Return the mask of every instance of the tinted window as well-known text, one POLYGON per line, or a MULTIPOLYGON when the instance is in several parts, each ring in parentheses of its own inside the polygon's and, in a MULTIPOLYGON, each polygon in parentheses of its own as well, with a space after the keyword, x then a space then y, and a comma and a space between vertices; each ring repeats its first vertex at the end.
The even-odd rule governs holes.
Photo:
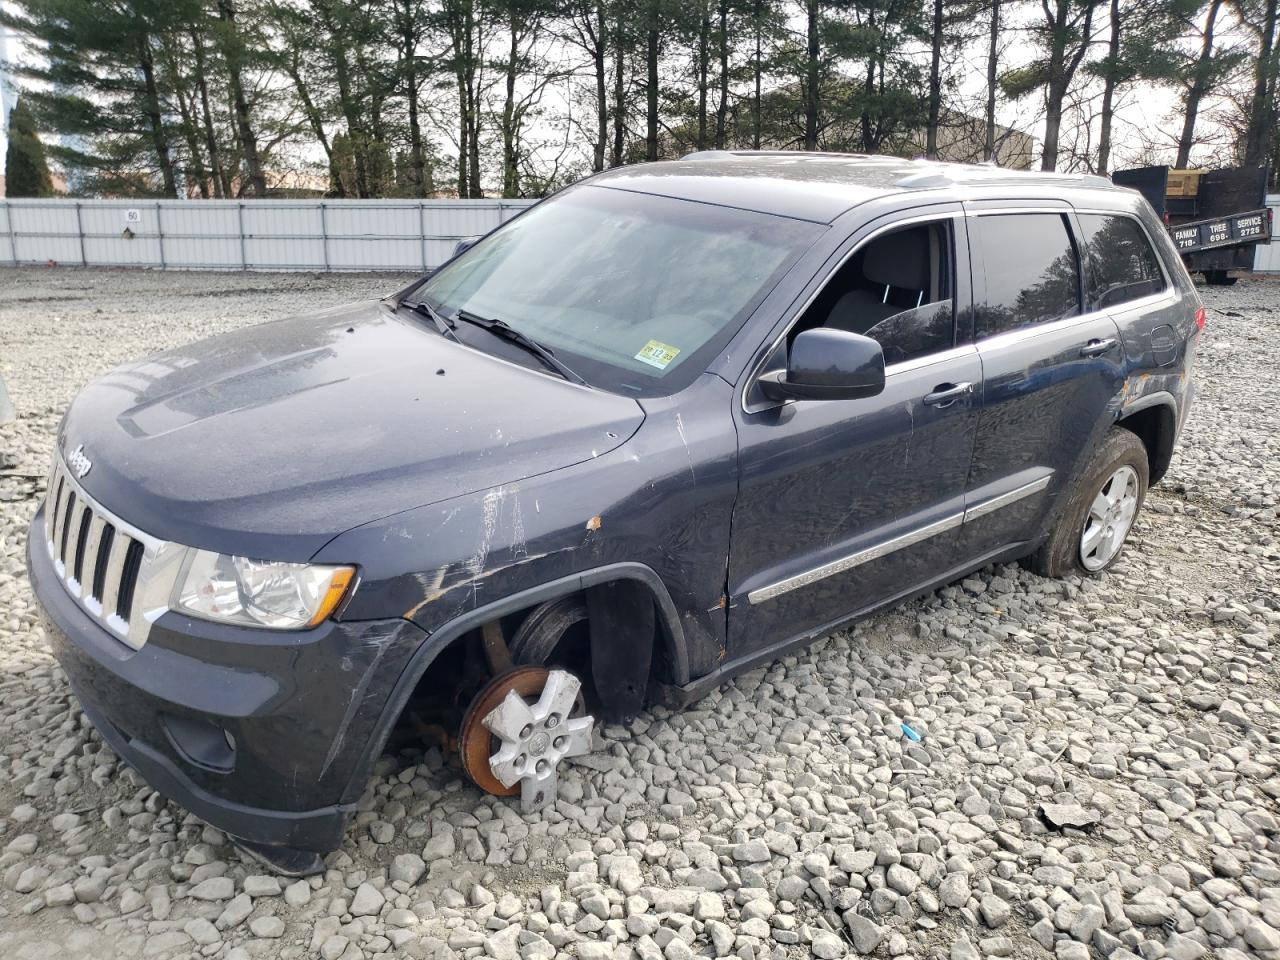
POLYGON ((1063 216, 1056 214, 1002 214, 976 217, 970 220, 970 229, 982 251, 985 264, 986 297, 978 312, 978 336, 983 337, 1071 316, 1080 312, 1078 263, 1075 248, 1063 216))
POLYGON ((865 335, 878 341, 884 350, 886 364, 894 364, 954 347, 954 266, 951 220, 914 225, 877 236, 859 249, 835 274, 809 310, 801 327, 824 326, 865 335))
POLYGON ((1100 309, 1140 298, 1164 290, 1165 283, 1154 251, 1142 227, 1129 217, 1082 213, 1079 217, 1084 237, 1084 249, 1088 268, 1090 309, 1100 309))

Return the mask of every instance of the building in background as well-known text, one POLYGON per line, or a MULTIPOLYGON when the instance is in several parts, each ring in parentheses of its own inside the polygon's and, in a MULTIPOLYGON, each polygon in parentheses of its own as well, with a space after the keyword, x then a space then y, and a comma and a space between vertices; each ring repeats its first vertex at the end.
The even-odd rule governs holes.
MULTIPOLYGON (((978 163, 984 160, 986 129, 985 117, 944 109, 940 117, 937 140, 938 156, 940 160, 968 163, 978 163)), ((1031 169, 1036 147, 1036 139, 1025 132, 1012 127, 996 124, 994 134, 995 162, 1001 167, 1020 170, 1031 169)), ((921 129, 912 132, 895 144, 893 152, 903 156, 919 156, 925 153, 926 131, 921 129)))

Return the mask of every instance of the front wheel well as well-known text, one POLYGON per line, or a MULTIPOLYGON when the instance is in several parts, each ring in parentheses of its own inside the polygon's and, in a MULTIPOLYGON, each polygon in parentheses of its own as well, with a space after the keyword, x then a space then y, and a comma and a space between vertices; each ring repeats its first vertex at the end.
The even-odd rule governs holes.
POLYGON ((1117 421, 1117 425, 1126 429, 1138 436, 1146 449, 1149 469, 1149 484, 1154 485, 1164 476, 1171 462, 1177 430, 1175 413, 1168 404, 1156 404, 1128 415, 1117 421))
POLYGON ((494 628, 517 665, 521 662, 563 666, 580 676, 588 694, 588 705, 602 720, 615 721, 629 718, 643 708, 648 692, 657 689, 657 681, 673 682, 679 674, 679 637, 674 636, 660 596, 641 578, 623 577, 538 595, 535 601, 522 606, 504 605, 487 617, 470 618, 442 644, 417 678, 391 728, 384 752, 417 751, 436 743, 446 752, 453 748, 465 709, 475 694, 503 664, 492 659, 494 628), (564 629, 564 644, 545 634, 564 629))

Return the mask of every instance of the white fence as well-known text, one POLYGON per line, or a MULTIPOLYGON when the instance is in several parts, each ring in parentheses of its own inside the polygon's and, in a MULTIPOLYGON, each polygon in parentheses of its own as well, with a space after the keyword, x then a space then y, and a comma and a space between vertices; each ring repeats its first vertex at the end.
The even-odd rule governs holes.
MULTIPOLYGON (((1264 273, 1280 273, 1280 239, 1272 239, 1270 243, 1260 244, 1256 247, 1254 266, 1255 272, 1264 273)), ((1273 220, 1280 226, 1280 194, 1269 194, 1266 198, 1267 205, 1273 212, 1273 220)))
MULTIPOLYGON (((39 199, 0 200, 0 265, 43 264, 144 267, 185 269, 365 271, 429 269, 449 258, 458 240, 485 234, 535 202, 523 200, 341 200, 156 201, 39 199)), ((1280 238, 1256 248, 1255 271, 1280 274, 1280 238)), ((1280 193, 1266 197, 1280 222, 1280 193)))
POLYGON ((237 201, 14 199, 0 201, 0 265, 43 264, 237 270, 411 270, 431 268, 449 258, 458 239, 484 235, 534 202, 519 200, 258 200, 237 201))

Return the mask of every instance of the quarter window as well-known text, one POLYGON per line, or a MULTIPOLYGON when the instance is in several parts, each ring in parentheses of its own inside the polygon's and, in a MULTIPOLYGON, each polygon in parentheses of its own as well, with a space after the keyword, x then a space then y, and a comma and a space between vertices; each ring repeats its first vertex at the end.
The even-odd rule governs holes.
POLYGON ((974 217, 969 222, 985 260, 986 297, 977 309, 977 333, 980 338, 1072 316, 1080 313, 1080 287, 1078 258, 1065 218, 1058 214, 1000 214, 974 217))
POLYGON ((1165 282, 1155 253, 1142 227, 1130 217, 1096 214, 1080 214, 1079 219, 1083 233, 1085 257, 1088 265, 1089 307, 1094 310, 1107 308, 1159 292, 1165 288, 1165 282))

